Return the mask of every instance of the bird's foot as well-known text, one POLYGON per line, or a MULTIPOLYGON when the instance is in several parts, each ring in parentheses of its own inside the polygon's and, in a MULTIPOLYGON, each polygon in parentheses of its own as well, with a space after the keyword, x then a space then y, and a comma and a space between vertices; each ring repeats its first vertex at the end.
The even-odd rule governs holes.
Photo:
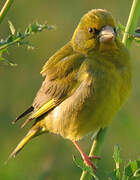
POLYGON ((102 158, 99 157, 94 155, 90 156, 87 156, 82 150, 79 145, 76 141, 73 141, 74 144, 80 153, 84 161, 84 162, 86 165, 91 167, 92 168, 94 173, 96 173, 97 168, 96 165, 91 161, 94 159, 98 159, 98 160, 102 158))
POLYGON ((81 154, 83 155, 83 159, 85 164, 88 166, 92 167, 92 168, 95 174, 97 170, 97 166, 91 161, 94 159, 98 159, 99 160, 102 158, 94 155, 92 156, 87 156, 85 153, 81 154))

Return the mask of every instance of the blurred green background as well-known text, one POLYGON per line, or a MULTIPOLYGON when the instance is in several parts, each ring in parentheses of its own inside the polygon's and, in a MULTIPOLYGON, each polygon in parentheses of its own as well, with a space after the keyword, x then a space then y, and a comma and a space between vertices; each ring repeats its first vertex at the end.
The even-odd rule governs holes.
MULTIPOLYGON (((9 48, 9 53, 7 58, 18 64, 18 66, 13 68, 8 66, 4 66, 0 64, 0 85, 0 140, 1 144, 0 149, 0 180, 64 180, 79 179, 81 172, 81 170, 76 167, 72 159, 72 155, 76 155, 79 156, 79 154, 71 142, 53 134, 45 134, 36 138, 25 147, 16 158, 9 161, 7 165, 3 165, 8 156, 28 130, 29 126, 25 129, 21 129, 20 126, 23 121, 13 125, 11 123, 17 115, 26 109, 32 102, 43 80, 39 72, 46 61, 51 55, 68 41, 70 40, 74 30, 82 15, 93 8, 105 8, 112 12, 117 22, 120 22, 125 25, 127 20, 131 5, 131 1, 113 0, 104 1, 102 0, 73 0, 69 1, 63 0, 29 0, 20 1, 16 0, 15 1, 3 22, 0 26, 0 38, 8 37, 9 32, 7 20, 11 20, 17 29, 23 31, 26 26, 30 23, 37 21, 40 23, 47 21, 51 24, 56 25, 57 29, 54 31, 45 31, 31 37, 30 42, 36 46, 35 50, 28 50, 24 47, 19 48, 15 46, 9 48)), ((118 113, 109 129, 104 145, 102 155, 102 159, 99 164, 97 174, 100 178, 100 180, 106 180, 107 176, 114 167, 114 163, 112 157, 114 145, 120 144, 121 148, 121 157, 124 159, 126 164, 129 159, 133 160, 139 157, 140 153, 140 128, 139 124, 140 110, 140 85, 139 81, 140 61, 140 48, 134 44, 131 49, 131 53, 133 64, 133 89, 132 94, 125 106, 118 113)), ((85 137, 80 143, 83 149, 88 153, 92 141, 90 137, 85 137)), ((6 0, 0 0, 0 9, 4 3, 6 0)))

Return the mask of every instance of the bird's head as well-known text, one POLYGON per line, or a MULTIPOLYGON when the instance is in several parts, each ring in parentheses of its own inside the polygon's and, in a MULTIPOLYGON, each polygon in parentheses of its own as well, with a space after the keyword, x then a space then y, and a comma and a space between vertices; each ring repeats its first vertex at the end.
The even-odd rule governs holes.
POLYGON ((95 9, 88 12, 88 13, 83 16, 77 28, 76 29, 72 38, 72 44, 74 49, 79 52, 88 54, 87 53, 93 50, 104 51, 107 49, 114 48, 116 47, 116 40, 117 36, 116 31, 116 26, 114 20, 112 16, 108 11, 101 9, 95 9))

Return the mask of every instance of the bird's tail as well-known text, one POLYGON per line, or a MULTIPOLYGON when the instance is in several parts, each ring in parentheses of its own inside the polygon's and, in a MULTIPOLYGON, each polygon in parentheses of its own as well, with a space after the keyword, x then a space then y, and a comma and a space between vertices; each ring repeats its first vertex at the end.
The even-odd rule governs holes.
POLYGON ((16 118, 12 123, 15 124, 17 121, 25 116, 30 113, 34 110, 34 107, 32 106, 30 107, 16 118))
POLYGON ((27 144, 28 141, 33 138, 33 137, 38 135, 40 131, 40 128, 38 127, 33 126, 29 131, 26 136, 22 139, 15 149, 10 155, 8 158, 9 159, 5 162, 7 163, 7 161, 13 157, 15 157, 19 151, 23 148, 25 144, 27 144))

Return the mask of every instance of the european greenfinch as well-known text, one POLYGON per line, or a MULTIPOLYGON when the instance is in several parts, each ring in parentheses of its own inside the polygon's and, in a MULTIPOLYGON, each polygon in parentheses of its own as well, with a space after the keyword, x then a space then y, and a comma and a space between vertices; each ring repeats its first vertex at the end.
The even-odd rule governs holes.
POLYGON ((108 127, 117 112, 127 99, 130 93, 131 87, 131 64, 129 54, 117 35, 116 25, 112 16, 107 10, 99 9, 93 9, 83 16, 74 33, 71 40, 59 50, 47 61, 42 70, 41 73, 46 78, 38 92, 32 105, 13 122, 15 122, 29 113, 30 115, 23 125, 22 128, 30 121, 34 120, 34 124, 27 134, 8 158, 16 155, 30 139, 45 132, 49 132, 57 134, 72 141, 80 152, 84 161, 87 166, 91 166, 95 170, 96 168, 89 157, 83 152, 77 142, 86 135, 91 132, 96 133, 101 128, 108 127))

